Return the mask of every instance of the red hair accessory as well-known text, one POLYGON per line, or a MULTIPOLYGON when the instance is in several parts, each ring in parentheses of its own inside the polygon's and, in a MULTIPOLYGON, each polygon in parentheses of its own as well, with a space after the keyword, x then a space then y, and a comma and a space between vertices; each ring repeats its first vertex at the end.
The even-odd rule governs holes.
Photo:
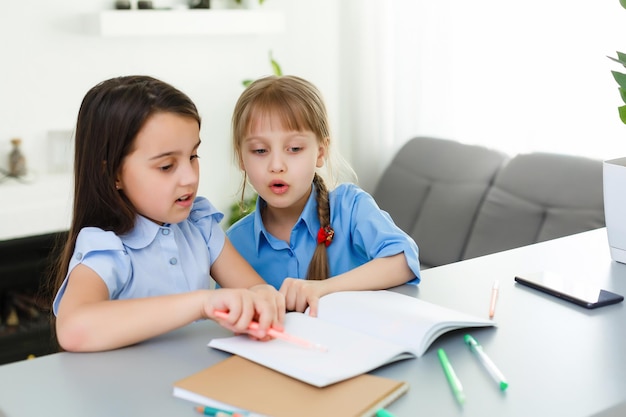
POLYGON ((332 241, 334 236, 334 232, 333 228, 329 225, 328 226, 322 227, 318 230, 317 241, 318 244, 324 243, 327 248, 331 243, 332 241))

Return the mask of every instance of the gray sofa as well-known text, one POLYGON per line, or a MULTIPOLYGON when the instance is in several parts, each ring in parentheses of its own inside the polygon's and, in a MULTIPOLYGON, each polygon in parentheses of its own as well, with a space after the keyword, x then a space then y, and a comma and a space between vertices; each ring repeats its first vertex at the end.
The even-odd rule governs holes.
POLYGON ((372 195, 381 208, 389 213, 397 225, 413 237, 420 248, 420 260, 424 269, 602 227, 604 223, 602 176, 602 161, 588 158, 560 154, 540 153, 520 154, 512 157, 494 149, 439 138, 417 137, 408 141, 397 153, 381 177, 372 195))

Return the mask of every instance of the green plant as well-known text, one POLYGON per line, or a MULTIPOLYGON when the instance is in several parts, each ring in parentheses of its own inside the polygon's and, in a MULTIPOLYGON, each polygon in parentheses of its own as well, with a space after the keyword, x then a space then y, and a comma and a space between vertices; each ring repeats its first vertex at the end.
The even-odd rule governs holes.
POLYGON ((255 208, 257 199, 257 195, 256 193, 248 198, 247 198, 242 201, 231 204, 230 209, 230 216, 228 222, 228 226, 230 226, 253 211, 255 208))
MULTIPOLYGON (((622 122, 622 123, 626 124, 626 78, 626 74, 616 71, 611 71, 612 74, 619 87, 618 89, 623 102, 625 103, 624 105, 618 107, 619 116, 622 122)), ((626 67, 626 54, 621 52, 617 51, 617 58, 611 57, 609 56, 608 58, 620 64, 624 67, 626 67)), ((622 7, 626 10, 626 0, 619 0, 622 7)))
MULTIPOLYGON (((626 103, 626 74, 616 71, 611 71, 612 74, 619 87, 618 89, 623 102, 626 103)), ((626 54, 621 52, 617 52, 617 58, 609 57, 612 60, 619 63, 626 68, 626 54)), ((618 107, 619 116, 622 122, 626 125, 626 104, 618 107)))
MULTIPOLYGON (((242 4, 242 0, 235 0, 236 3, 240 5, 242 4)), ((259 5, 263 5, 263 4, 265 0, 258 0, 259 5)))
MULTIPOLYGON (((274 75, 279 76, 283 75, 281 67, 279 64, 273 57, 272 51, 270 50, 268 54, 269 54, 269 61, 274 75)), ((253 81, 252 79, 247 79, 243 81, 242 82, 242 83, 244 87, 248 87, 253 81)))

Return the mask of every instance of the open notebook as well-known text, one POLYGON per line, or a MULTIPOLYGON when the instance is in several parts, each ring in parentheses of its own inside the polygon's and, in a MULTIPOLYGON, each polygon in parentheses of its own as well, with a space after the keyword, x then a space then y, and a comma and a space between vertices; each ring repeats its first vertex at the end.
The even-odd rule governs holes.
POLYGON ((245 335, 214 339, 209 342, 210 347, 235 354, 317 387, 323 387, 368 372, 385 364, 403 359, 421 357, 438 336, 451 330, 469 327, 495 326, 494 321, 443 307, 402 294, 382 290, 369 291, 338 292, 321 297, 317 319, 302 313, 288 313, 285 322, 285 331, 293 335, 324 346, 326 351, 303 348, 278 339, 262 342, 251 339, 245 335))

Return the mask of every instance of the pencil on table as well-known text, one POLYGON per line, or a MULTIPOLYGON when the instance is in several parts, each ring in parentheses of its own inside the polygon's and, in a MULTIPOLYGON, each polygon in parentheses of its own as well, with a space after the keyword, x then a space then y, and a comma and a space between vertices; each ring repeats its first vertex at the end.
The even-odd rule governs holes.
POLYGON ((492 287, 490 304, 489 311, 489 319, 493 319, 495 312, 496 301, 497 301, 499 289, 499 281, 495 280, 492 287))

